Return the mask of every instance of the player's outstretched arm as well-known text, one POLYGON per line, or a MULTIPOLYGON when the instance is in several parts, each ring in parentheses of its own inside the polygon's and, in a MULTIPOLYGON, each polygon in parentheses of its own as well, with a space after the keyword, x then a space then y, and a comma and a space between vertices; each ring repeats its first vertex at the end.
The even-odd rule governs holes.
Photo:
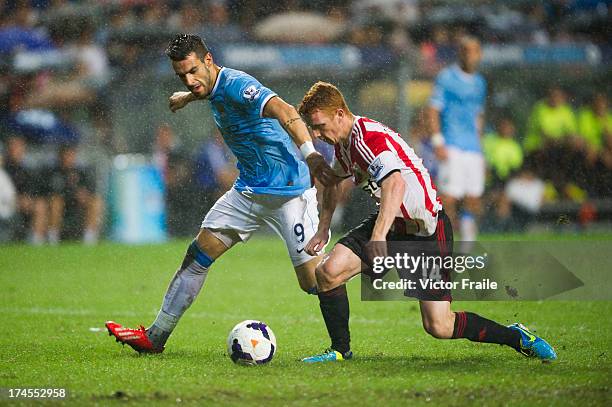
POLYGON ((178 92, 174 92, 172 96, 169 97, 169 108, 173 113, 187 105, 189 103, 198 99, 194 94, 188 91, 180 91, 178 92))
POLYGON ((294 107, 277 96, 269 100, 266 104, 263 111, 263 116, 265 117, 277 119, 290 136, 294 142, 300 149, 309 167, 311 174, 320 181, 323 185, 328 186, 336 182, 336 176, 331 168, 325 161, 322 155, 315 151, 309 132, 306 125, 294 107))
POLYGON ((334 184, 326 187, 323 185, 321 209, 319 216, 319 221, 318 230, 305 247, 305 252, 312 256, 316 256, 322 250, 329 240, 330 227, 332 218, 339 198, 339 184, 344 180, 338 177, 336 182, 334 184))

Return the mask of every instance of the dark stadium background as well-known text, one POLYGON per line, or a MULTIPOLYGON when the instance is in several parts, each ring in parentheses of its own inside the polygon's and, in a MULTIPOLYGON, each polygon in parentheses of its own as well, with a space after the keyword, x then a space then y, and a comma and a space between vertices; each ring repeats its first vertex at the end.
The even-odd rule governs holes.
MULTIPOLYGON (((21 136, 27 141, 26 166, 32 170, 25 194, 49 198, 35 187, 49 177, 44 171, 56 165, 58 148, 66 142, 78 146, 78 165, 88 168, 93 190, 105 203, 100 237, 137 241, 163 239, 167 229, 171 236, 193 236, 205 211, 227 185, 232 166, 222 169, 223 181, 214 178, 205 150, 215 133, 207 103, 199 103, 173 115, 167 108, 167 97, 174 91, 183 90, 162 51, 169 38, 179 30, 200 33, 210 46, 218 63, 250 72, 292 104, 297 102, 315 80, 327 80, 339 85, 357 113, 375 118, 398 130, 423 157, 429 155, 422 145, 428 135, 421 118, 436 72, 455 59, 457 38, 469 32, 483 41, 484 57, 481 70, 489 83, 485 134, 495 133, 500 118, 510 118, 516 128, 515 139, 523 146, 531 111, 552 85, 562 87, 576 120, 597 91, 607 96, 610 90, 609 2, 605 1, 374 1, 142 1, 99 2, 79 1, 2 1, 0 25, 0 146, 11 136, 21 136), (132 166, 155 161, 166 177, 166 226, 157 234, 127 236, 117 229, 127 227, 118 220, 130 205, 111 195, 111 176, 117 155, 137 153, 145 157, 130 157, 132 166), (156 135, 161 132, 171 139, 166 146, 155 147, 156 135)), ((547 185, 544 205, 511 226, 495 220, 496 194, 489 194, 488 213, 482 228, 491 232, 555 228, 559 230, 607 228, 611 212, 610 189, 600 185, 609 179, 611 146, 605 142, 597 154, 605 165, 596 168, 599 178, 578 170, 553 184, 542 175, 538 175, 547 185)), ((24 210, 2 221, 6 227, 3 239, 28 240, 32 213, 24 210)), ((370 207, 360 191, 353 193, 350 215, 335 227, 338 232, 355 223, 370 207)), ((79 206, 66 212, 66 226, 76 230, 62 232, 69 238, 80 239, 79 206)), ((494 174, 490 174, 488 191, 499 192, 499 185, 493 188, 494 174)), ((580 160, 588 154, 581 150, 580 160)))
MULTIPOLYGON (((610 357, 612 324, 609 282, 609 242, 612 237, 612 166, 610 0, 309 0, 0 0, 0 313, 4 330, 0 342, 0 405, 6 405, 7 388, 65 388, 69 394, 63 404, 102 405, 113 403, 234 405, 611 405, 610 357), (202 293, 183 318, 163 355, 140 355, 110 339, 102 325, 110 318, 132 327, 153 321, 168 283, 209 206, 230 186, 236 173, 233 159, 219 142, 207 102, 193 104, 173 114, 168 110, 168 96, 184 89, 163 52, 168 40, 179 32, 199 33, 210 46, 217 63, 249 72, 291 104, 297 104, 314 81, 323 80, 339 85, 354 112, 380 121, 399 131, 435 174, 436 165, 423 115, 437 72, 455 60, 457 40, 468 33, 482 41, 484 53, 480 71, 489 83, 484 142, 489 165, 481 241, 522 245, 528 249, 551 246, 550 252, 585 283, 565 296, 541 301, 456 301, 452 307, 474 310, 507 325, 520 320, 553 344, 560 360, 550 365, 525 358, 508 349, 462 341, 436 341, 424 334, 417 304, 412 302, 360 301, 359 279, 349 282, 354 361, 305 367, 299 360, 329 344, 316 299, 300 292, 281 239, 261 234, 217 261, 202 293), (248 370, 235 366, 226 354, 225 339, 232 326, 244 319, 262 319, 275 331, 279 349, 270 365, 248 370), (536 112, 546 106, 551 89, 561 100, 558 116, 575 123, 575 131, 563 133, 571 160, 559 161, 546 150, 529 150, 529 137, 538 136, 536 112), (521 150, 522 163, 502 174, 497 132, 502 118, 514 125, 513 138, 521 150), (49 234, 49 211, 62 193, 66 197, 63 230, 49 234), (517 179, 535 188, 519 189, 510 200, 505 186, 517 179), (58 171, 58 155, 75 160, 70 171, 58 171), (83 222, 87 212, 98 233, 87 234, 83 222), (11 153, 21 158, 18 166, 11 161, 11 153), (594 97, 601 114, 593 112, 594 97)), ((365 193, 355 188, 333 230, 336 238, 374 208, 365 193)))

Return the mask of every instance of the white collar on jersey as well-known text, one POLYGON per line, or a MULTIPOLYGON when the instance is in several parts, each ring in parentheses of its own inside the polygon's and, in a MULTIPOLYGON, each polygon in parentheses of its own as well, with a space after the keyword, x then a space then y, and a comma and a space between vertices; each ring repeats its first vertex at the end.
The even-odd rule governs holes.
POLYGON ((213 88, 211 92, 208 97, 209 100, 215 93, 218 87, 220 80, 221 75, 225 68, 226 67, 221 67, 220 71, 219 71, 213 88))

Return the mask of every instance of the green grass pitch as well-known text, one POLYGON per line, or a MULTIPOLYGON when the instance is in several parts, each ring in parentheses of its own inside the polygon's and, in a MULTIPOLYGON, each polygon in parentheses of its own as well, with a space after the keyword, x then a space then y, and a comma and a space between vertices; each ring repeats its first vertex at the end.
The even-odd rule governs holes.
MULTIPOLYGON (((105 243, 95 248, 72 245, 36 248, 20 246, 0 246, 0 310, 3 331, 0 337, 0 387, 68 388, 69 397, 63 401, 48 401, 49 405, 69 404, 226 405, 451 405, 611 405, 612 302, 456 302, 453 308, 470 310, 504 323, 521 321, 551 342, 558 352, 559 362, 547 364, 525 358, 508 348, 463 340, 441 341, 431 338, 422 330, 417 302, 360 302, 358 278, 350 283, 352 344, 357 358, 348 362, 307 366, 297 361, 329 345, 316 298, 300 291, 281 240, 263 235, 235 248, 215 264, 200 296, 183 318, 162 355, 141 355, 121 346, 100 329, 107 318, 131 326, 152 322, 166 287, 188 244, 184 241, 152 246, 127 246, 105 243), (270 365, 257 367, 236 367, 225 354, 225 340, 230 328, 243 319, 261 319, 271 326, 278 339, 278 352, 270 365)), ((0 406, 10 401, 0 398, 0 406)))

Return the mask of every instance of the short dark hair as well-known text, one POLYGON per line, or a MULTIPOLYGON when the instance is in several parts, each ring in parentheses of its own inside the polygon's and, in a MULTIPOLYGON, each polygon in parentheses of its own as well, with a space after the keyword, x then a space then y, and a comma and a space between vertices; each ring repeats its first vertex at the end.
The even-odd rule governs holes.
POLYGON ((177 34, 169 43, 164 53, 173 61, 179 61, 187 58, 190 53, 195 52, 200 60, 204 60, 204 58, 210 51, 200 36, 193 34, 177 34))

